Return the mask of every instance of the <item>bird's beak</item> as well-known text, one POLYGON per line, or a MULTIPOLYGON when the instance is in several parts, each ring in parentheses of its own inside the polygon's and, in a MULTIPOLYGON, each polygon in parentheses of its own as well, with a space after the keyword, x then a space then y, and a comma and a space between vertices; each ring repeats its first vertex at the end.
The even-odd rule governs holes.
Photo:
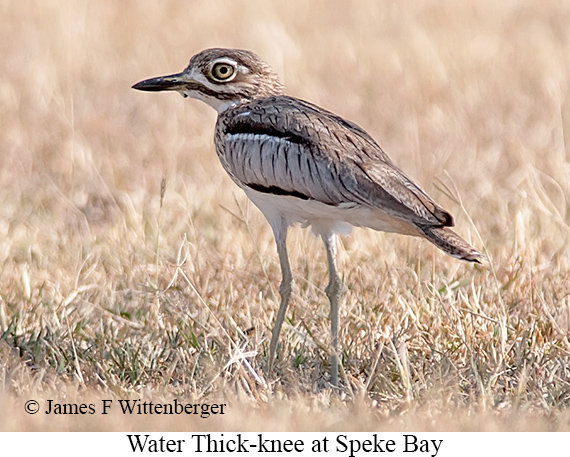
POLYGON ((166 76, 152 78, 139 82, 132 86, 133 89, 145 91, 155 91, 178 90, 184 90, 191 80, 184 72, 166 76))

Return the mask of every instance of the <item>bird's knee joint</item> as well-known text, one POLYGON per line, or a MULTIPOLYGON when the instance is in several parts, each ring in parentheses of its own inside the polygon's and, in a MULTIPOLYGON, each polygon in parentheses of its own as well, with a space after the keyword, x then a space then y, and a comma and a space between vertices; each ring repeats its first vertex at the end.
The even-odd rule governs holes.
POLYGON ((333 279, 332 278, 325 290, 325 292, 329 298, 337 296, 341 293, 342 285, 342 280, 338 277, 337 277, 333 279))

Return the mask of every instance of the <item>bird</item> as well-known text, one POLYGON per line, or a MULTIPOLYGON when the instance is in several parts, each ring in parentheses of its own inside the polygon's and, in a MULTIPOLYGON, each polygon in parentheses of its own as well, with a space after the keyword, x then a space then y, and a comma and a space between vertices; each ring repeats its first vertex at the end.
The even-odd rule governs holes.
POLYGON ((280 302, 272 333, 267 366, 271 370, 279 339, 280 332, 291 296, 293 279, 286 243, 288 228, 298 224, 310 228, 324 243, 328 265, 328 284, 325 291, 330 303, 331 341, 330 384, 338 388, 339 368, 338 335, 342 282, 336 266, 337 235, 350 232, 351 227, 367 227, 378 231, 391 232, 424 238, 448 255, 475 263, 484 263, 485 257, 451 229, 455 225, 452 215, 440 206, 398 168, 373 138, 360 126, 312 103, 287 95, 278 75, 255 53, 242 49, 208 48, 193 56, 185 69, 180 73, 143 80, 131 87, 143 91, 173 91, 208 104, 218 112, 214 137, 215 148, 222 166, 234 182, 261 211, 271 226, 275 240, 281 269, 280 302))

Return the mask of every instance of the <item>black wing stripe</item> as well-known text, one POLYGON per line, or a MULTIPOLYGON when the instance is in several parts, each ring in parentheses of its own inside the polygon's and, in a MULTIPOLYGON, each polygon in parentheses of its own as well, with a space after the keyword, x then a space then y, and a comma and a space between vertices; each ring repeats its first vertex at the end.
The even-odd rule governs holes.
POLYGON ((283 196, 290 196, 298 198, 304 200, 310 200, 312 199, 308 196, 296 191, 290 191, 280 188, 276 186, 264 186, 260 184, 254 183, 247 183, 246 186, 250 188, 259 192, 276 195, 283 196))

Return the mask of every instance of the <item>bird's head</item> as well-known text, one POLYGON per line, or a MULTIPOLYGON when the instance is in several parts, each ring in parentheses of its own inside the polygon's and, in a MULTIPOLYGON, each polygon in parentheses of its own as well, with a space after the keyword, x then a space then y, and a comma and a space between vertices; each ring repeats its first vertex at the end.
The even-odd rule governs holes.
POLYGON ((283 93, 284 88, 275 72, 255 54, 250 51, 218 48, 204 50, 192 57, 187 68, 181 73, 144 80, 134 85, 134 89, 146 91, 160 91, 173 90, 179 92, 185 97, 190 97, 203 101, 214 108, 220 113, 232 106, 255 99, 283 93))

